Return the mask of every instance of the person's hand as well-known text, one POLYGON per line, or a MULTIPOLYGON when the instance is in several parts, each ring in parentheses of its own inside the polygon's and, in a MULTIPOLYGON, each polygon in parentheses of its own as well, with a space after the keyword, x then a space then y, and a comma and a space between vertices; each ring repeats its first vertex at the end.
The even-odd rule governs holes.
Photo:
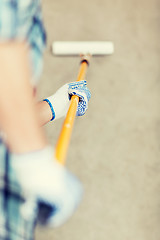
POLYGON ((72 95, 76 95, 79 97, 79 101, 76 115, 79 116, 83 116, 88 108, 88 103, 91 96, 91 94, 88 88, 87 89, 87 84, 85 80, 82 81, 76 82, 66 84, 59 89, 57 91, 55 94, 43 100, 47 102, 48 102, 49 105, 52 111, 53 118, 51 119, 57 119, 62 117, 65 116, 68 110, 70 104, 70 100, 72 95))
POLYGON ((29 215, 30 207, 35 202, 39 203, 44 209, 48 209, 49 213, 47 215, 45 214, 46 210, 42 210, 38 220, 42 224, 46 224, 52 227, 57 227, 64 223, 73 213, 79 204, 82 197, 82 186, 79 180, 73 175, 63 166, 57 162, 54 158, 54 153, 50 146, 45 148, 45 149, 38 151, 25 154, 11 154, 11 165, 17 177, 19 183, 26 196, 26 202, 23 207, 25 211, 26 216, 29 215))

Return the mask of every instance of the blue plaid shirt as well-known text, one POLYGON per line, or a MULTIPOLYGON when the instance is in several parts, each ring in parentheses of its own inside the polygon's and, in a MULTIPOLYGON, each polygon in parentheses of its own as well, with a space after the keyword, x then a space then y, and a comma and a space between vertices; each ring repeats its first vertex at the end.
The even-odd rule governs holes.
POLYGON ((37 217, 36 210, 38 209, 32 209, 33 211, 33 215, 27 220, 24 219, 21 213, 21 209, 24 202, 25 202, 24 198, 23 193, 19 185, 15 175, 10 166, 10 155, 6 148, 1 139, 0 140, 0 240, 32 240, 34 236, 34 228, 36 223, 37 217))
MULTIPOLYGON (((43 51, 45 47, 46 41, 46 37, 45 30, 43 25, 40 0, 0 0, 0 42, 4 42, 12 40, 26 40, 30 47, 30 57, 33 74, 34 83, 35 85, 41 73, 43 62, 43 51)), ((37 210, 33 209, 33 215, 30 219, 26 220, 23 217, 20 209, 24 202, 24 198, 20 187, 17 181, 15 176, 10 167, 10 156, 6 147, 0 139, 0 240, 32 240, 34 233, 34 229, 37 217, 36 211, 37 210)))
POLYGON ((34 204, 30 204, 30 210, 29 210, 31 214, 26 218, 22 213, 22 209, 27 200, 21 187, 18 181, 15 173, 11 165, 11 159, 10 154, 6 147, 1 138, 0 139, 0 240, 34 240, 34 233, 35 227, 37 223, 46 227, 49 222, 50 216, 54 214, 55 206, 45 202, 39 200, 34 204))
POLYGON ((46 43, 46 35, 42 19, 41 2, 40 0, 0 0, 0 43, 9 40, 26 40, 30 46, 30 56, 33 75, 34 83, 35 85, 40 76, 42 71, 43 61, 42 57, 43 53, 46 43))

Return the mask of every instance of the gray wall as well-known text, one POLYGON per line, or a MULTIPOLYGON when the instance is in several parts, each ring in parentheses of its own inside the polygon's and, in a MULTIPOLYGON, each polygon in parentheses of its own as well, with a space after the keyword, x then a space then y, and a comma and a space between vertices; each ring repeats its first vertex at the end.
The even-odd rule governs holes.
MULTIPOLYGON (((160 70, 159 66, 160 58, 160 1, 156 0, 129 0, 83 0, 79 1, 73 0, 44 0, 43 5, 44 17, 48 35, 48 45, 45 55, 45 66, 39 89, 40 98, 51 94, 65 83, 76 79, 80 59, 71 57, 60 58, 51 56, 50 47, 53 40, 112 40, 115 45, 115 52, 113 56, 93 58, 87 75, 88 85, 92 93, 92 97, 87 114, 83 117, 76 120, 68 156, 67 167, 79 177, 83 183, 85 191, 84 199, 75 215, 63 226, 55 230, 51 230, 37 228, 36 235, 36 240, 113 240, 160 240, 160 234, 160 116, 160 70)), ((55 145, 63 120, 47 125, 46 130, 51 144, 55 145)))

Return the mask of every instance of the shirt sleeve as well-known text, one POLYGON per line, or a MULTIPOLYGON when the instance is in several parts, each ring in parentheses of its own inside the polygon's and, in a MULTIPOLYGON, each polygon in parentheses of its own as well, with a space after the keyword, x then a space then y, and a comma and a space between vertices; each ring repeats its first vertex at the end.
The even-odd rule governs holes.
POLYGON ((45 48, 46 44, 46 34, 43 22, 41 7, 41 0, 0 0, 0 42, 5 42, 9 40, 26 40, 30 47, 31 64, 34 78, 39 78, 42 70, 43 60, 42 61, 43 56, 43 52, 45 48))
POLYGON ((14 39, 20 37, 22 38, 22 33, 21 36, 18 36, 18 33, 20 22, 19 10, 18 1, 14 0, 0 0, 0 40, 3 41, 3 40, 5 41, 8 39, 14 39))

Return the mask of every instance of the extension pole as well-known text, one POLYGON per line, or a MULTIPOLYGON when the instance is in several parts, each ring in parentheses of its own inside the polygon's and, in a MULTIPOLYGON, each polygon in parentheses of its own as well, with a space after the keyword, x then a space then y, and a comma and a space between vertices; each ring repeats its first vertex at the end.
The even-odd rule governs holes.
MULTIPOLYGON (((70 106, 67 114, 62 127, 57 143, 55 152, 55 156, 59 163, 63 164, 64 165, 65 163, 67 152, 69 145, 70 140, 75 118, 79 100, 79 97, 75 95, 73 97, 72 95, 70 106)), ((89 62, 89 56, 86 56, 82 58, 82 59, 79 72, 77 79, 77 81, 79 81, 84 80, 89 62)))

